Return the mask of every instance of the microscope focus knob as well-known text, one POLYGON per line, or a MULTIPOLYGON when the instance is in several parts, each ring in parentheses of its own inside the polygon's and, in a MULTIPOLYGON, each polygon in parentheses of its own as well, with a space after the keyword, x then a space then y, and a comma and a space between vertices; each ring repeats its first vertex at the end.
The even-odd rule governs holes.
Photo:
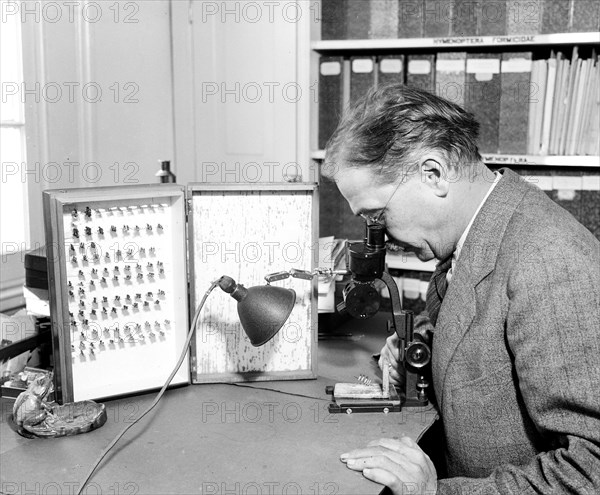
POLYGON ((407 364, 414 368, 421 368, 425 366, 430 363, 431 357, 431 351, 429 347, 424 342, 413 341, 408 344, 406 348, 405 357, 407 364))

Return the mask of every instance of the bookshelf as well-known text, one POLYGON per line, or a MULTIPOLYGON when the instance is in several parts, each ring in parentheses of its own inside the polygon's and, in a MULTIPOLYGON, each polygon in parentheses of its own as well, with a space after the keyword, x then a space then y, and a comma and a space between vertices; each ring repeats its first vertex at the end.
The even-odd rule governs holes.
MULTIPOLYGON (((508 167, 515 166, 563 167, 579 168, 583 167, 586 168, 597 169, 600 173, 600 157, 596 156, 578 155, 520 155, 498 154, 482 154, 483 162, 489 165, 499 165, 508 167)), ((311 158, 316 161, 320 161, 325 158, 325 154, 324 150, 311 151, 311 158)))
POLYGON ((345 52, 357 53, 378 50, 432 49, 437 50, 448 48, 472 47, 483 48, 507 47, 554 46, 596 44, 600 43, 600 34, 593 32, 584 32, 580 33, 565 33, 530 35, 477 36, 426 38, 338 40, 326 40, 312 41, 311 46, 312 50, 320 53, 345 52))
MULTIPOLYGON (((532 68, 540 60, 547 60, 559 53, 567 60, 596 59, 600 48, 600 12, 596 3, 589 0, 520 0, 494 1, 495 5, 505 4, 506 30, 502 30, 476 19, 471 26, 462 26, 464 36, 451 35, 459 30, 451 23, 446 26, 425 26, 426 21, 413 17, 412 24, 404 29, 390 21, 394 8, 401 9, 403 2, 428 8, 437 3, 441 5, 457 5, 462 2, 436 2, 432 0, 374 0, 369 2, 356 0, 319 0, 321 19, 312 26, 310 48, 312 80, 320 97, 311 103, 310 156, 317 170, 325 155, 322 148, 327 138, 320 131, 325 127, 329 130, 335 129, 335 124, 326 120, 335 113, 330 106, 324 113, 320 103, 339 96, 342 100, 335 110, 339 115, 356 94, 381 81, 381 60, 390 59, 390 67, 395 66, 403 82, 408 84, 409 62, 411 58, 428 60, 432 67, 432 93, 437 89, 436 63, 442 58, 449 67, 462 56, 465 62, 463 77, 466 91, 469 72, 467 65, 469 59, 494 58, 498 67, 494 73, 495 82, 502 90, 503 65, 510 57, 525 53, 532 68), (327 87, 323 94, 322 64, 328 62, 339 63, 339 70, 326 69, 340 78, 339 88, 327 87), (537 7, 537 25, 515 25, 515 7, 531 13, 534 3, 537 7), (363 71, 373 71, 373 78, 370 83, 363 71), (355 18, 356 26, 335 24, 349 22, 355 18), (372 26, 375 16, 380 20, 381 26, 372 26), (356 88, 352 87, 351 77, 356 77, 356 88), (328 29, 327 36, 322 36, 322 29, 328 29), (333 16, 325 28, 328 15, 333 16), (359 59, 358 71, 353 65, 359 59), (408 31, 417 35, 401 35, 408 31), (389 31, 381 36, 382 29, 389 31)), ((510 167, 533 181, 552 198, 572 213, 600 239, 600 159, 596 147, 583 146, 568 154, 568 146, 561 155, 546 148, 549 136, 559 135, 561 128, 568 128, 568 119, 554 130, 555 124, 539 122, 537 148, 531 153, 531 113, 523 113, 517 104, 503 106, 495 101, 496 126, 500 126, 500 110, 506 115, 521 111, 520 127, 510 130, 511 124, 505 117, 505 144, 517 137, 520 142, 517 148, 504 147, 498 135, 495 144, 486 149, 480 145, 483 161, 492 168, 510 167)), ((361 223, 355 219, 334 186, 324 181, 321 185, 321 235, 338 235, 336 228, 342 231, 340 237, 361 238, 361 223), (336 222, 331 222, 331 215, 342 217, 336 222)), ((415 283, 418 278, 427 280, 434 266, 415 259, 389 254, 389 269, 415 283)), ((486 110, 477 112, 476 105, 455 101, 470 111, 474 110, 485 134, 486 110)), ((510 84, 517 84, 522 80, 518 70, 508 70, 510 84)), ((544 111, 557 104, 542 97, 540 105, 545 105, 544 111)), ((591 79, 586 90, 592 92, 599 81, 591 79)), ((527 74, 527 83, 538 83, 532 78, 527 74)), ((587 127, 579 122, 578 127, 585 133, 587 127)), ((590 71, 597 70, 592 61, 590 71)), ((457 81, 453 73, 448 80, 457 81)), ((579 108, 586 109, 586 105, 580 103, 579 108)))

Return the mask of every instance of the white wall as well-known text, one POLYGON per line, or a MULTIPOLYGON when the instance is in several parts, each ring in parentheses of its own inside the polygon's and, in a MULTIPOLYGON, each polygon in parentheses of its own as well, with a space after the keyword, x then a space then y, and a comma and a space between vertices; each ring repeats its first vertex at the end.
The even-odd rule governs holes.
POLYGON ((308 82, 310 2, 249 2, 230 0, 217 2, 192 2, 189 11, 183 2, 174 2, 175 17, 181 26, 188 21, 186 30, 174 29, 174 42, 179 59, 175 65, 178 151, 185 160, 186 166, 179 175, 182 182, 278 182, 293 180, 299 171, 304 181, 311 181, 308 172, 309 153, 308 132, 302 129, 307 123, 311 92, 308 82), (185 139, 194 146, 179 145, 185 139))
MULTIPOLYGON (((36 171, 35 175, 29 173, 33 241, 42 241, 41 216, 41 190, 48 188, 107 186, 132 183, 156 183, 155 172, 159 169, 158 159, 174 159, 169 1, 165 0, 140 2, 80 2, 70 10, 61 1, 52 3, 62 7, 58 20, 55 12, 41 9, 39 18, 29 13, 23 20, 26 65, 25 78, 26 89, 36 91, 24 94, 29 138, 27 169, 36 171)), ((28 2, 31 13, 35 11, 37 2, 28 2)))

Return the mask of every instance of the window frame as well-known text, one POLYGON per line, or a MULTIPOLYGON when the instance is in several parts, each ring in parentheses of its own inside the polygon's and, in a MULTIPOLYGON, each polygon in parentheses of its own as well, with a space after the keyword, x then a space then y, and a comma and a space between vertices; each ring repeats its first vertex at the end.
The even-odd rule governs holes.
MULTIPOLYGON (((0 261, 1 270, 0 283, 0 312, 5 312, 24 307, 25 303, 23 288, 25 281, 25 253, 29 250, 37 248, 45 244, 42 208, 42 190, 46 187, 41 181, 27 180, 24 186, 25 196, 25 216, 28 227, 26 248, 10 254, 3 254, 0 261)), ((43 23, 20 22, 20 34, 21 38, 20 53, 22 82, 31 84, 43 80, 43 23)), ((31 164, 42 163, 44 146, 43 135, 40 131, 43 127, 44 109, 38 104, 28 104, 24 102, 20 121, 2 121, 2 127, 18 127, 24 135, 24 150, 25 164, 31 164)))

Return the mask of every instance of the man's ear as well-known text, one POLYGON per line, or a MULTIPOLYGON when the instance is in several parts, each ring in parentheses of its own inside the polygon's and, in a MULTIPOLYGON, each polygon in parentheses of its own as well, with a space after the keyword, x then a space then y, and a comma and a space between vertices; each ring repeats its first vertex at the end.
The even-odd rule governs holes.
POLYGON ((448 172, 448 168, 446 162, 441 157, 433 156, 427 156, 422 159, 420 164, 421 178, 422 182, 432 189, 435 195, 439 197, 446 197, 449 189, 448 172))

